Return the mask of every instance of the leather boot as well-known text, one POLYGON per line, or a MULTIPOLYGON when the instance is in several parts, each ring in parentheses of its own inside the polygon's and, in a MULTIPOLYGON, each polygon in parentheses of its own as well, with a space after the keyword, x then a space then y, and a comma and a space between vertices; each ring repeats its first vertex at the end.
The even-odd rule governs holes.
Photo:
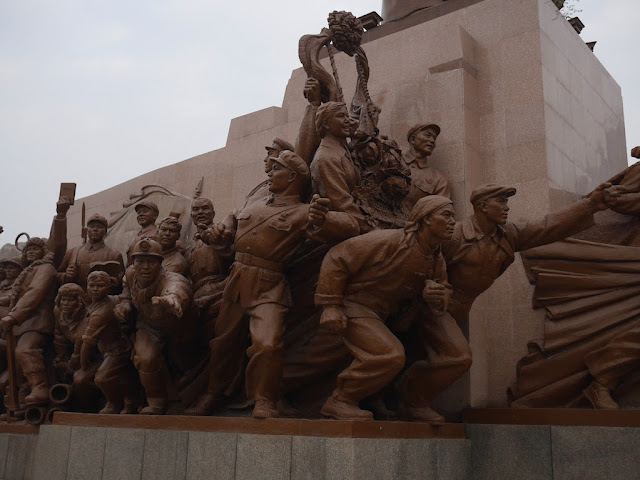
POLYGON ((140 414, 153 415, 161 415, 166 412, 168 404, 166 385, 164 384, 162 372, 160 371, 153 373, 146 373, 139 371, 140 380, 144 388, 147 399, 148 406, 144 408, 140 411, 140 414))
POLYGON ((141 410, 140 413, 142 415, 162 415, 166 413, 168 405, 168 402, 166 398, 156 397, 148 397, 147 400, 148 405, 141 410))
POLYGON ((279 417, 279 412, 276 406, 275 402, 269 400, 263 399, 256 399, 255 406, 252 412, 252 416, 255 418, 265 419, 266 418, 274 418, 279 417))
POLYGON ((35 406, 47 404, 49 401, 49 389, 47 383, 46 376, 42 373, 32 373, 26 376, 31 390, 30 394, 25 397, 25 406, 35 406))
POLYGON ((189 408, 184 411, 184 415, 193 416, 203 416, 210 415, 214 411, 220 400, 218 396, 209 393, 205 393, 198 401, 194 406, 189 408))
POLYGON ((400 409, 400 415, 403 420, 425 422, 434 425, 443 425, 447 422, 444 417, 428 406, 418 407, 403 405, 400 409))
POLYGON ((369 411, 360 409, 357 404, 351 402, 343 397, 336 391, 334 391, 321 408, 321 414, 328 417, 340 420, 357 421, 368 421, 373 420, 373 414, 369 411))
POLYGON ((595 409, 617 409, 620 407, 613 399, 608 388, 597 381, 593 379, 592 383, 583 392, 585 396, 590 402, 595 409))

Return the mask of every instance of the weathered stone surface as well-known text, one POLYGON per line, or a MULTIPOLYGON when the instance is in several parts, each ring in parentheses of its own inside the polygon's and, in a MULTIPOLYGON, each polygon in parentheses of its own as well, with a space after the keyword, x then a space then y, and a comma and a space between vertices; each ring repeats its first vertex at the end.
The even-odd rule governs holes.
POLYGON ((67 479, 74 479, 81 480, 101 478, 102 474, 106 433, 106 429, 94 427, 72 427, 70 438, 69 457, 67 472, 67 479))
POLYGON ((186 475, 187 449, 189 435, 187 432, 175 431, 157 431, 147 430, 145 434, 144 456, 143 461, 142 480, 173 480, 184 479, 186 475))
POLYGON ((42 425, 39 431, 34 461, 33 478, 37 480, 63 480, 67 478, 67 467, 69 459, 69 454, 71 434, 72 427, 68 426, 42 425))
POLYGON ((222 480, 234 478, 236 463, 236 453, 237 435, 233 434, 198 432, 189 432, 188 443, 187 469, 186 474, 187 480, 199 480, 205 478, 215 480, 222 480))
POLYGON ((32 470, 34 454, 37 440, 37 436, 33 435, 7 435, 7 446, 6 461, 4 467, 4 476, 1 478, 12 479, 24 479, 32 478, 32 470))
POLYGON ((291 436, 251 435, 240 434, 237 439, 236 478, 246 480, 289 480, 290 474, 292 440, 291 436))
POLYGON ((145 440, 145 430, 123 429, 111 428, 107 429, 104 456, 104 463, 102 480, 138 480, 141 478, 145 440))
POLYGON ((554 478, 563 479, 597 480, 609 478, 620 480, 640 479, 640 432, 637 428, 589 427, 551 427, 551 429, 551 438, 553 449, 553 470, 554 478))
POLYGON ((471 441, 472 464, 474 479, 479 480, 507 479, 512 480, 547 480, 552 478, 552 465, 550 431, 548 426, 487 425, 467 425, 467 433, 471 441))

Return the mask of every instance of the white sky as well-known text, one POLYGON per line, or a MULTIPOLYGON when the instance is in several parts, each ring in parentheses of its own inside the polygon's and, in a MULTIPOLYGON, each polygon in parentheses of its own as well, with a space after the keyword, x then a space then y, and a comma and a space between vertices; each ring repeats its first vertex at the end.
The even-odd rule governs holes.
MULTIPOLYGON (((300 35, 319 32, 331 10, 349 10, 357 16, 381 9, 382 0, 336 0, 321 2, 290 0, 227 2, 207 0, 0 0, 0 153, 1 157, 0 222, 6 232, 0 237, 0 244, 12 241, 21 230, 33 235, 47 236, 61 181, 77 182, 77 198, 90 195, 157 168, 225 146, 230 119, 270 106, 280 106, 292 70, 300 66, 296 46, 300 35)), ((637 0, 580 0, 578 15, 586 26, 582 34, 585 41, 598 40, 595 53, 623 89, 628 149, 640 142, 640 93, 636 88, 640 74, 638 59, 640 4, 637 0)))

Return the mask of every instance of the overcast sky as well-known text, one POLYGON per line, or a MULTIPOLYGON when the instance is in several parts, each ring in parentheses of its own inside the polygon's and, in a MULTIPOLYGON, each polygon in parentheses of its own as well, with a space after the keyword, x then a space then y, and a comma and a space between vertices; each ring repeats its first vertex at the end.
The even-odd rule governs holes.
MULTIPOLYGON (((330 10, 349 10, 357 16, 381 9, 382 0, 354 0, 314 2, 295 0, 228 2, 205 0, 0 0, 0 145, 2 181, 0 192, 0 223, 4 228, 0 243, 12 242, 18 232, 47 236, 61 181, 77 182, 77 198, 92 194, 144 173, 225 146, 230 119, 270 106, 280 106, 292 70, 300 66, 296 46, 301 35, 320 31, 330 10)), ((640 142, 640 93, 637 88, 640 69, 638 60, 640 4, 637 0, 581 0, 579 16, 586 25, 582 35, 585 41, 597 40, 596 55, 623 88, 628 148, 640 142)))

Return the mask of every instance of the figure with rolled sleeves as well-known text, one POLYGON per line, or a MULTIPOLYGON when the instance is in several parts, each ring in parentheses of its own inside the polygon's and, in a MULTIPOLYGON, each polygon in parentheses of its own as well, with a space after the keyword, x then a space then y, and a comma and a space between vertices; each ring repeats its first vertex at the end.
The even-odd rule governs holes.
POLYGON ((131 251, 133 265, 127 268, 121 301, 114 309, 116 317, 122 322, 126 322, 135 307, 136 332, 133 353, 133 360, 146 395, 148 405, 141 410, 140 414, 165 414, 168 407, 168 391, 170 379, 167 364, 164 357, 165 347, 184 330, 192 327, 184 316, 190 306, 192 293, 188 280, 180 274, 166 271, 161 267, 163 259, 161 246, 149 237, 139 241, 131 251))
POLYGON ((150 238, 157 241, 157 230, 156 221, 159 215, 159 208, 155 202, 147 200, 143 200, 136 204, 135 209, 137 216, 137 221, 141 228, 140 229, 131 243, 126 253, 127 259, 127 267, 131 265, 133 261, 132 256, 132 251, 135 245, 141 240, 145 238, 150 238))
POLYGON ((61 284, 70 283, 77 283, 81 288, 86 289, 87 279, 92 267, 95 263, 110 262, 116 262, 120 264, 120 270, 117 276, 118 284, 113 288, 118 288, 124 273, 124 264, 122 255, 117 251, 111 248, 105 244, 104 239, 107 232, 108 224, 107 220, 103 216, 96 214, 90 217, 87 222, 87 243, 70 249, 66 253, 61 264, 58 268, 58 279, 61 284))
POLYGON ((130 339, 122 333, 119 320, 114 313, 116 302, 107 294, 115 281, 106 271, 94 271, 88 275, 87 294, 91 302, 87 308, 86 329, 81 337, 80 356, 80 369, 75 376, 84 376, 91 371, 91 367, 97 352, 103 357, 95 374, 95 383, 105 396, 107 402, 100 414, 128 414, 137 412, 137 402, 138 382, 135 368, 131 362, 131 353, 132 345, 130 339))
POLYGON ((25 405, 30 406, 46 404, 49 400, 49 389, 44 354, 44 350, 50 342, 54 329, 53 306, 57 288, 56 271, 53 265, 53 254, 49 252, 46 242, 41 238, 33 237, 27 241, 22 254, 22 262, 24 269, 13 283, 9 311, 0 321, 0 326, 5 332, 11 328, 16 339, 16 359, 29 383, 30 392, 25 398, 25 405))
POLYGON ((229 245, 233 243, 235 259, 223 296, 223 302, 215 328, 215 335, 210 344, 210 373, 208 390, 195 406, 184 412, 191 415, 204 415, 212 413, 225 394, 230 394, 235 387, 233 382, 243 365, 246 339, 250 334, 251 346, 245 351, 249 359, 245 374, 247 396, 256 402, 252 413, 255 418, 278 417, 276 403, 279 398, 279 386, 282 367, 282 337, 284 329, 284 318, 293 301, 284 272, 286 266, 306 237, 322 237, 326 220, 328 200, 315 197, 311 205, 301 203, 300 195, 309 185, 309 168, 303 159, 289 151, 283 151, 274 162, 269 174, 271 195, 249 204, 223 223, 217 225, 202 233, 203 240, 212 244, 229 245))
MULTIPOLYGON (((407 224, 404 229, 374 231, 345 241, 332 248, 323 261, 314 302, 323 308, 320 325, 340 334, 348 351, 353 359, 350 365, 338 375, 338 386, 320 410, 324 416, 342 420, 373 420, 372 412, 359 408, 359 402, 390 384, 405 365, 405 352, 402 344, 385 323, 388 317, 398 312, 402 302, 421 296, 426 304, 422 315, 428 318, 446 315, 451 288, 447 282, 446 267, 440 251, 440 242, 451 237, 455 223, 452 201, 442 196, 432 195, 419 200, 412 210, 407 224)), ((429 420, 433 423, 441 423, 445 420, 432 410, 428 403, 418 404, 414 402, 423 387, 421 376, 409 373, 409 380, 404 389, 407 415, 413 419, 429 420)))

